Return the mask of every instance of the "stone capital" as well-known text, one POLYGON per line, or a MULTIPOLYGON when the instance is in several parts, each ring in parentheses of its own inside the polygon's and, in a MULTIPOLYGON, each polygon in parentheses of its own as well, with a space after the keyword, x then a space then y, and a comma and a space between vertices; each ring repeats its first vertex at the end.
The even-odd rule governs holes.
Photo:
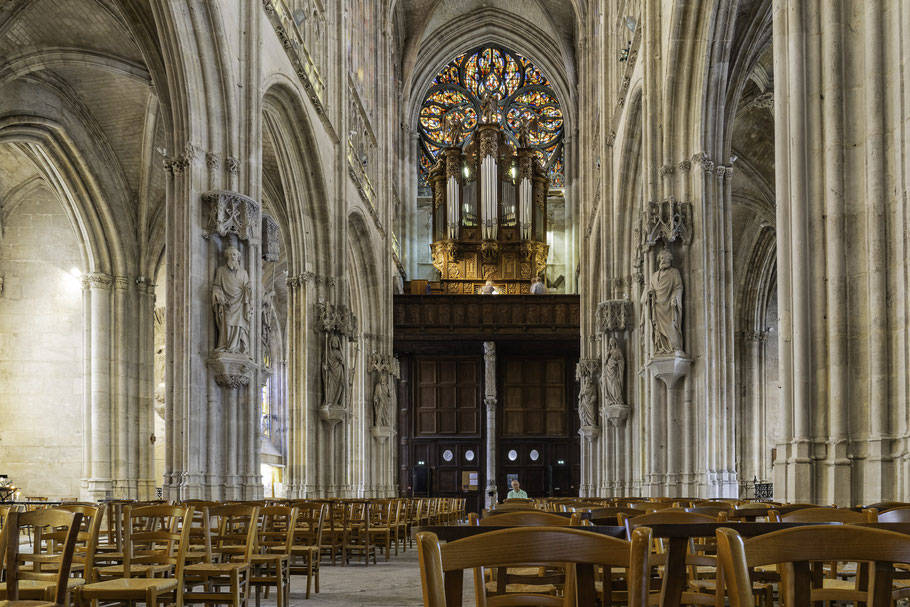
POLYGON ((96 273, 83 274, 82 281, 83 289, 94 289, 111 290, 113 285, 113 277, 104 273, 96 273))

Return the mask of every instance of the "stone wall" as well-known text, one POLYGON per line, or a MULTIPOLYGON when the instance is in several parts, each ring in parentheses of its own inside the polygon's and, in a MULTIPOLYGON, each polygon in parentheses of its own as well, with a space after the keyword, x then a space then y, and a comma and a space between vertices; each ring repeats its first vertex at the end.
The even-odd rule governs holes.
POLYGON ((82 410, 83 294, 80 278, 71 271, 81 266, 80 255, 74 231, 61 204, 49 190, 40 187, 7 214, 15 200, 2 200, 5 219, 0 246, 0 275, 3 281, 0 296, 0 461, 0 473, 8 474, 15 485, 22 488, 22 496, 74 497, 79 495, 82 474, 83 414, 82 410))

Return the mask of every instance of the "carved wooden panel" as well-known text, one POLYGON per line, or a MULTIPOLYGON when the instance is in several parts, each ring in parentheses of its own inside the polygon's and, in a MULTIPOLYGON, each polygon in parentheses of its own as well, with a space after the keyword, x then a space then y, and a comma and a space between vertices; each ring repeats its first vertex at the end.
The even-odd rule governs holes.
POLYGON ((503 365, 503 436, 566 436, 566 420, 567 398, 565 382, 565 360, 561 358, 546 359, 538 358, 520 358, 515 357, 505 359, 503 365))
POLYGON ((481 381, 480 358, 436 357, 416 359, 416 378, 414 411, 415 435, 420 436, 443 435, 476 435, 480 433, 481 425, 481 381))

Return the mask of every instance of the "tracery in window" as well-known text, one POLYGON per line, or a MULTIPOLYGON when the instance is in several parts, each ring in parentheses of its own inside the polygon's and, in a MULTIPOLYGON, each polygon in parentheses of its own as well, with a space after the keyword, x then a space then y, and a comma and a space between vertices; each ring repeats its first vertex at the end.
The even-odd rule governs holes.
POLYGON ((492 94, 498 101, 498 118, 511 142, 517 147, 521 121, 536 117, 537 128, 530 133, 529 142, 543 165, 547 168, 553 189, 564 187, 563 150, 564 119, 558 100, 547 79, 539 69, 518 53, 498 46, 483 46, 459 55, 439 71, 427 93, 419 116, 421 184, 425 184, 426 177, 442 148, 454 145, 462 146, 470 141, 480 113, 481 100, 486 93, 492 94), (458 141, 452 141, 452 129, 446 128, 455 118, 462 126, 458 141))

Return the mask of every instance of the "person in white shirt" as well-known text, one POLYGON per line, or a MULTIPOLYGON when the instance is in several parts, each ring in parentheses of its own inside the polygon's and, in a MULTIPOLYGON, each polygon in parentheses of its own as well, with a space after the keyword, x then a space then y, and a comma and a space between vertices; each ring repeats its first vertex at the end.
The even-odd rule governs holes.
POLYGON ((520 489, 520 485, 518 480, 513 480, 511 484, 512 490, 507 494, 507 499, 513 499, 517 498, 524 499, 529 499, 527 494, 524 490, 520 489))
POLYGON ((548 289, 539 277, 535 276, 532 280, 530 290, 531 294, 538 295, 544 294, 548 294, 548 289))
POLYGON ((496 289, 492 280, 487 280, 485 284, 481 289, 480 294, 496 294, 496 289))

